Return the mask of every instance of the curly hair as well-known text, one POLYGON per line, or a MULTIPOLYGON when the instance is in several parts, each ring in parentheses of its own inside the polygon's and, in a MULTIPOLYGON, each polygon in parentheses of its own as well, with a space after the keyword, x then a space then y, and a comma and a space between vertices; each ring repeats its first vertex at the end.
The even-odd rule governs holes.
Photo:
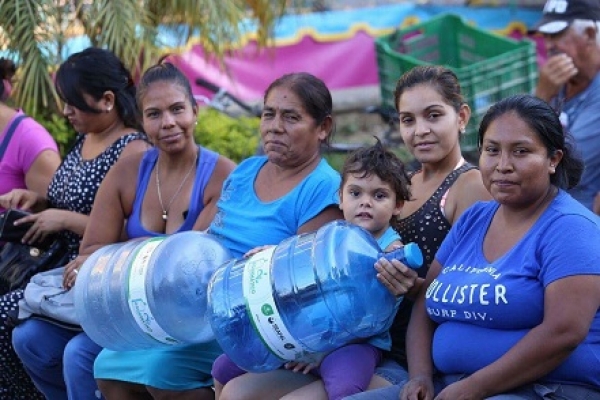
POLYGON ((362 147, 351 153, 346 159, 342 169, 342 176, 341 187, 342 189, 350 174, 358 176, 362 178, 375 175, 384 182, 390 184, 396 195, 397 202, 401 200, 406 201, 410 200, 411 195, 410 188, 410 179, 406 171, 404 163, 391 151, 386 148, 377 137, 375 145, 362 147))

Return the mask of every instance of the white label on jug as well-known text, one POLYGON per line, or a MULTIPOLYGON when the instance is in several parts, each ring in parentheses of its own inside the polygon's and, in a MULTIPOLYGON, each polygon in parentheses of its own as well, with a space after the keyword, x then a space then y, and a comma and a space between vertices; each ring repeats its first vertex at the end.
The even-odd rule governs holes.
POLYGON ((147 273, 150 257, 165 237, 158 237, 160 238, 150 239, 141 245, 133 258, 131 265, 129 277, 129 283, 128 302, 131 313, 139 327, 148 335, 159 342, 166 344, 177 344, 180 342, 173 338, 164 331, 156 321, 148 304, 148 300, 146 292, 146 285, 148 284, 147 273))
POLYGON ((295 360, 301 357, 305 352, 303 346, 295 340, 285 326, 275 302, 271 285, 270 265, 275 246, 251 256, 244 265, 243 276, 243 293, 252 324, 262 341, 272 353, 284 360, 295 360))

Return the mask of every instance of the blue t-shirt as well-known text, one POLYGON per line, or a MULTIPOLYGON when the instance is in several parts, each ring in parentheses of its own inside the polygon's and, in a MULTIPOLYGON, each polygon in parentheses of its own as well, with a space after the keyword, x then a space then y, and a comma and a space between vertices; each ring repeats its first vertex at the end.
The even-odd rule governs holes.
POLYGON ((600 73, 597 73, 590 85, 583 91, 567 101, 564 100, 564 92, 560 94, 554 103, 562 113, 561 118, 569 133, 573 136, 577 150, 582 156, 585 166, 579 185, 568 191, 572 196, 590 209, 592 208, 594 196, 600 189, 600 73))
POLYGON ((329 206, 339 205, 338 192, 341 180, 339 173, 329 166, 326 160, 321 160, 317 167, 294 188, 287 194, 273 201, 265 202, 258 198, 254 189, 254 182, 260 170, 268 160, 265 156, 247 158, 231 173, 224 183, 221 196, 217 204, 218 211, 209 229, 210 233, 218 237, 223 245, 229 249, 234 257, 238 258, 251 249, 263 245, 277 245, 286 238, 296 235, 299 228, 329 206))
MULTIPOLYGON (((452 228, 436 255, 443 269, 426 291, 426 305, 429 316, 438 324, 433 341, 433 357, 436 368, 443 373, 472 373, 490 364, 502 356, 533 328, 542 322, 544 311, 544 289, 553 282, 572 275, 600 275, 600 219, 562 190, 531 228, 510 250, 493 262, 488 262, 483 253, 483 240, 493 217, 499 206, 496 202, 480 202, 468 209, 452 228)), ((597 313, 586 338, 560 366, 540 381, 584 384, 600 387, 600 313, 597 313)))
MULTIPOLYGON (((384 350, 390 350, 391 346, 391 336, 389 332, 389 325, 385 331, 369 339, 368 343, 374 346, 384 350)), ((386 249, 390 244, 396 241, 401 240, 401 236, 391 227, 389 227, 384 233, 377 241, 378 244, 382 251, 386 249)), ((396 307, 399 307, 400 301, 396 302, 396 307)), ((393 321, 392 317, 389 322, 390 326, 393 321)))
POLYGON ((380 246, 381 250, 384 250, 394 242, 397 241, 401 240, 401 238, 397 231, 396 231, 390 226, 377 241, 379 246, 380 246))

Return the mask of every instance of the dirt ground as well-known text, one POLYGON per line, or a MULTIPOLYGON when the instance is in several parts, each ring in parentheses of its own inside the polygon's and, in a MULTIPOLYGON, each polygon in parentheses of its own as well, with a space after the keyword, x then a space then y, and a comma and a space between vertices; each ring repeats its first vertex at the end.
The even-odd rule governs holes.
MULTIPOLYGON (((370 114, 360 110, 339 112, 334 115, 336 122, 336 131, 333 137, 333 143, 356 144, 361 144, 370 145, 375 143, 374 136, 379 137, 385 143, 384 138, 388 129, 387 124, 376 114, 370 114)), ((392 144, 387 146, 398 155, 399 158, 407 164, 407 168, 414 168, 413 157, 403 146, 396 141, 392 144)), ((326 152, 325 155, 329 162, 336 169, 340 171, 347 153, 326 152)), ((394 129, 392 139, 399 138, 399 134, 394 129)))
POLYGON ((387 124, 376 114, 370 114, 360 110, 348 111, 340 112, 335 115, 336 125, 336 131, 334 137, 334 142, 359 143, 374 143, 373 135, 382 139, 385 135, 385 133, 388 128, 387 124))

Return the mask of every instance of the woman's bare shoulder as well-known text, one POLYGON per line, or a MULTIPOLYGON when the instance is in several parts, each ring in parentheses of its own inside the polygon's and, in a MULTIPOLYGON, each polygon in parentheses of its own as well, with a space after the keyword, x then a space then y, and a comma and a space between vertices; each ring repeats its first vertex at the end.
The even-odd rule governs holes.
POLYGON ((116 163, 112 166, 107 178, 111 175, 116 177, 116 182, 125 186, 130 185, 132 181, 137 180, 140 164, 145 153, 144 151, 137 151, 129 154, 122 153, 116 163))
POLYGON ((136 154, 140 156, 152 147, 148 142, 140 138, 137 140, 133 140, 126 144, 122 151, 121 158, 136 154))
POLYGON ((450 188, 448 202, 453 205, 451 215, 447 214, 447 215, 452 223, 458 219, 458 218, 465 210, 478 201, 486 201, 491 199, 491 195, 484 186, 481 174, 478 169, 472 169, 461 174, 450 188))

